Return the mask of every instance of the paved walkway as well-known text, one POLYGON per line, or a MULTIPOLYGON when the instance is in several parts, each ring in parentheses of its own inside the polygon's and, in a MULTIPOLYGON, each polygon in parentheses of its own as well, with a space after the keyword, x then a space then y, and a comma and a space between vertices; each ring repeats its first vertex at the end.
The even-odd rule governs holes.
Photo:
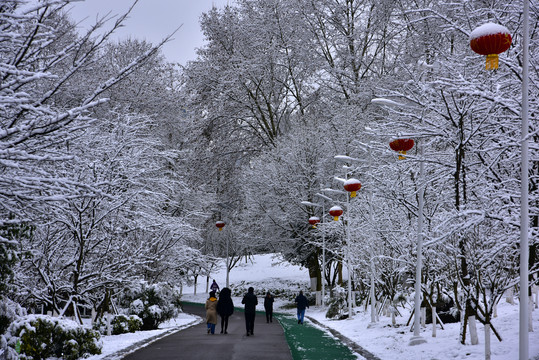
MULTIPOLYGON (((221 360, 250 358, 252 359, 291 360, 292 356, 284 335, 284 331, 277 321, 267 324, 264 315, 257 313, 254 329, 254 336, 246 337, 246 332, 243 312, 235 311, 229 320, 228 334, 220 334, 220 318, 214 335, 207 334, 207 327, 205 322, 175 333, 154 342, 149 345, 126 356, 122 359, 129 360, 194 359, 217 359, 221 360)), ((204 306, 188 304, 184 304, 184 311, 205 318, 204 306)))

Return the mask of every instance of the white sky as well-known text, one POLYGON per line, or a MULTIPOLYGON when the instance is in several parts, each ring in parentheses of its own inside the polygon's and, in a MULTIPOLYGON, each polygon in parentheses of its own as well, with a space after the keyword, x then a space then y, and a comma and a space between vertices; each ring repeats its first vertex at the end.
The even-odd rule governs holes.
MULTIPOLYGON (((233 4, 233 0, 139 0, 129 17, 125 22, 125 27, 119 30, 116 35, 117 40, 129 37, 143 39, 155 44, 171 33, 181 25, 182 26, 176 33, 173 40, 163 46, 162 50, 169 61, 184 64, 190 60, 194 60, 196 56, 194 49, 203 46, 203 36, 200 31, 199 20, 202 13, 210 10, 214 4, 218 9, 228 4, 233 4)), ((88 18, 80 25, 84 28, 95 22, 96 15, 104 16, 110 11, 112 15, 123 14, 135 0, 87 0, 79 3, 74 3, 70 14, 73 19, 77 21, 88 18)))

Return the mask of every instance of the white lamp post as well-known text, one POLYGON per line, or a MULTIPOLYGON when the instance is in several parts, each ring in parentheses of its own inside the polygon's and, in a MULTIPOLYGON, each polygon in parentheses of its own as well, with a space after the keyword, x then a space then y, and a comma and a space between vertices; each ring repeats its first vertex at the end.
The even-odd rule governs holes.
POLYGON ((528 193, 528 87, 529 77, 528 73, 529 61, 529 0, 523 0, 523 50, 522 83, 522 95, 521 158, 521 208, 520 241, 520 288, 519 331, 519 360, 527 360, 529 357, 529 322, 528 285, 528 228, 529 224, 528 193))
MULTIPOLYGON (((323 247, 323 262, 322 283, 322 306, 324 306, 325 298, 325 278, 326 260, 325 235, 323 231, 322 233, 323 247)), ((333 200, 322 194, 316 193, 315 196, 317 196, 325 200, 331 201, 333 200)), ((322 219, 322 223, 324 223, 325 209, 324 203, 323 205, 322 203, 322 208, 323 214, 322 219)))
MULTIPOLYGON (((424 148, 423 144, 420 144, 420 165, 418 203, 418 214, 417 237, 417 253, 416 272, 414 288, 415 293, 414 302, 414 334, 409 343, 409 345, 417 345, 427 342, 420 334, 420 322, 421 300, 421 277, 422 265, 423 227, 424 188, 424 148)), ((378 105, 396 106, 401 107, 405 105, 399 103, 388 99, 380 98, 371 99, 371 103, 378 105)))
MULTIPOLYGON (((226 236, 226 287, 229 288, 229 247, 228 236, 226 236)), ((218 231, 222 231, 226 224, 222 221, 217 221, 216 223, 216 227, 220 230, 218 231)))
MULTIPOLYGON (((371 269, 370 273, 371 287, 370 291, 371 313, 371 324, 376 323, 376 308, 375 285, 375 272, 374 261, 371 253, 370 265, 371 269)), ((372 241, 374 239, 373 230, 374 219, 373 216, 372 197, 373 177, 371 173, 371 159, 370 148, 371 147, 367 146, 369 155, 369 162, 368 171, 371 175, 371 183, 367 188, 368 195, 369 199, 369 217, 371 225, 370 227, 370 236, 372 241)), ((334 157, 337 160, 345 162, 359 162, 362 160, 344 155, 338 155, 334 157)))
POLYGON ((348 297, 348 307, 349 319, 353 318, 352 294, 351 281, 351 272, 352 272, 350 256, 350 221, 351 219, 350 214, 350 210, 349 197, 347 192, 331 189, 325 189, 321 190, 324 191, 343 194, 345 194, 347 199, 346 205, 347 203, 347 213, 346 230, 347 236, 346 257, 345 255, 347 266, 347 279, 348 285, 347 283, 348 297))
POLYGON ((416 274, 414 288, 415 293, 414 304, 414 334, 409 343, 409 345, 417 345, 427 342, 420 334, 420 322, 421 300, 421 282, 422 260, 423 230, 423 218, 424 196, 424 148, 423 144, 420 144, 420 172, 419 177, 420 181, 418 199, 418 214, 417 237, 417 253, 416 274))
MULTIPOLYGON (((321 300, 321 305, 324 306, 325 290, 325 280, 324 278, 326 265, 325 252, 325 236, 323 230, 322 232, 322 277, 321 281, 322 285, 321 300)), ((321 222, 323 225, 324 221, 325 212, 325 208, 324 204, 320 205, 321 204, 314 203, 307 201, 303 201, 301 202, 303 205, 317 207, 322 207, 322 215, 321 222)))

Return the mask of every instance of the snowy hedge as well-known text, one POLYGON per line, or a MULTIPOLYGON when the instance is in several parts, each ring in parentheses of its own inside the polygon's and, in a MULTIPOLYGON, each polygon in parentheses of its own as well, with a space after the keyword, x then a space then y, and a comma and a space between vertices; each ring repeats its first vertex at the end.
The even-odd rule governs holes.
POLYGON ((15 320, 9 327, 5 336, 7 348, 8 359, 31 359, 36 360, 45 359, 53 357, 69 360, 77 359, 95 354, 100 354, 102 346, 99 333, 93 330, 79 325, 74 321, 42 315, 29 315, 15 320))
MULTIPOLYGON (((117 335, 122 334, 130 332, 132 333, 137 331, 142 328, 143 322, 140 317, 136 315, 132 315, 128 316, 124 315, 114 315, 111 320, 111 335, 117 335)), ((103 334, 107 334, 107 327, 105 318, 101 318, 96 322, 94 323, 93 328, 103 334)))
POLYGON ((178 314, 180 307, 180 297, 179 290, 165 283, 149 284, 143 281, 125 290, 122 306, 128 305, 130 314, 136 315, 142 319, 142 330, 148 330, 157 329, 160 324, 172 318, 178 314))

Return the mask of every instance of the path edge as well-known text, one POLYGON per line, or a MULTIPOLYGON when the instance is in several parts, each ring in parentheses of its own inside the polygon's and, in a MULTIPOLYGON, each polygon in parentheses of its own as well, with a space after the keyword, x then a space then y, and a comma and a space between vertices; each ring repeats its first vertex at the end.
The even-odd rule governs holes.
POLYGON ((368 360, 382 360, 372 353, 362 347, 358 344, 342 334, 336 330, 327 326, 315 319, 311 317, 306 315, 305 317, 307 318, 315 324, 321 327, 326 331, 330 332, 333 336, 337 337, 340 341, 347 345, 352 350, 368 360))

